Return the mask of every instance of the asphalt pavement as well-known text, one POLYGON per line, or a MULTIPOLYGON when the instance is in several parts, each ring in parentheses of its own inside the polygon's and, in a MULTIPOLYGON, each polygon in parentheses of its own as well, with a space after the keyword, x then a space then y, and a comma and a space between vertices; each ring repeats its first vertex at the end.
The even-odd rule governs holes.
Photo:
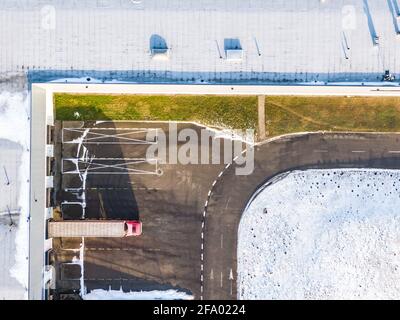
MULTIPOLYGON (((378 168, 400 168, 400 134, 386 134, 321 133, 287 136, 255 147, 255 167, 252 174, 241 176, 235 174, 236 165, 213 164, 205 165, 192 165, 132 162, 133 159, 142 159, 148 146, 142 143, 145 132, 140 133, 137 129, 163 129, 167 134, 170 127, 165 123, 112 122, 97 123, 64 122, 62 128, 64 143, 59 143, 60 153, 57 167, 61 168, 61 162, 66 162, 57 184, 57 204, 82 200, 82 183, 77 174, 67 173, 77 169, 67 163, 78 154, 79 143, 65 143, 79 138, 86 129, 90 129, 83 143, 91 160, 84 190, 86 206, 84 214, 87 219, 140 219, 143 223, 143 235, 137 238, 111 239, 101 238, 85 239, 84 270, 85 285, 89 290, 94 288, 134 290, 177 289, 193 294, 196 299, 237 299, 237 232, 243 210, 253 193, 267 181, 278 174, 295 169, 359 167, 378 168)), ((80 239, 63 239, 55 240, 53 254, 57 272, 57 289, 59 293, 79 290, 80 284, 75 267, 67 267, 74 255, 70 251, 79 248, 80 239)), ((83 213, 78 208, 63 208, 63 219, 82 218, 83 213)), ((201 128, 192 124, 180 124, 177 129, 190 128, 198 132, 201 128)), ((83 172, 89 167, 82 161, 77 168, 83 172)))

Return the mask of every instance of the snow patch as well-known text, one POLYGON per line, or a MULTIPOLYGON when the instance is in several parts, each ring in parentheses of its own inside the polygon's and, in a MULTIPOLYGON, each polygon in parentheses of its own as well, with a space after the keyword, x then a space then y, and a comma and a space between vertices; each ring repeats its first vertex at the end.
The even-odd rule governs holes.
POLYGON ((317 170, 295 171, 276 178, 259 190, 250 202, 243 215, 239 228, 238 255, 238 298, 243 299, 400 299, 400 214, 398 210, 400 203, 400 171, 371 169, 337 169, 335 170, 317 170))
POLYGON ((83 296, 83 300, 193 300, 193 296, 186 293, 171 289, 172 290, 167 290, 159 291, 161 290, 147 291, 127 292, 123 292, 122 289, 118 290, 114 290, 94 289, 89 293, 83 296))
POLYGON ((84 297, 86 293, 86 289, 84 283, 84 253, 85 241, 84 237, 82 237, 82 241, 80 246, 79 255, 79 263, 81 271, 80 282, 80 293, 81 297, 84 297))
POLYGON ((234 141, 240 141, 251 146, 254 146, 255 144, 254 134, 246 134, 246 131, 238 129, 234 129, 219 127, 211 127, 195 122, 188 122, 204 128, 210 131, 214 134, 214 139, 222 139, 234 141))
POLYGON ((16 249, 15 254, 15 263, 10 272, 11 276, 15 278, 25 289, 25 298, 27 298, 28 278, 29 237, 29 225, 28 221, 29 211, 29 183, 30 161, 30 106, 27 92, 17 93, 2 92, 0 95, 0 138, 9 140, 20 144, 23 148, 23 150, 20 168, 18 170, 18 181, 20 188, 18 198, 18 205, 21 211, 19 218, 18 227, 15 238, 16 249))

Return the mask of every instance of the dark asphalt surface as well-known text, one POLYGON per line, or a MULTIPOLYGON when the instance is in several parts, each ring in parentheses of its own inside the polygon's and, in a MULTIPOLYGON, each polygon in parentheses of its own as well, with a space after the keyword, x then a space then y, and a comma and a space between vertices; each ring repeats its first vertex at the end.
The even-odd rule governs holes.
POLYGON ((243 210, 254 192, 266 182, 277 174, 296 169, 319 168, 365 168, 400 168, 400 135, 370 134, 326 134, 318 133, 284 138, 256 147, 255 154, 255 169, 252 175, 244 176, 236 176, 234 165, 227 169, 213 189, 208 203, 205 228, 204 263, 203 283, 204 289, 204 299, 237 299, 237 288, 236 284, 238 227, 243 210))
MULTIPOLYGON (((88 176, 86 186, 86 219, 140 219, 143 224, 143 234, 139 237, 116 239, 97 238, 93 239, 85 239, 85 284, 88 289, 111 287, 119 290, 120 286, 125 290, 152 290, 176 288, 200 296, 200 282, 201 226, 204 203, 211 183, 224 165, 170 165, 162 164, 158 167, 163 171, 163 175, 145 174, 99 174, 95 171, 88 176)), ((100 158, 129 159, 144 157, 147 146, 135 144, 105 144, 105 142, 119 142, 112 139, 103 139, 99 144, 83 144, 88 148, 90 156, 95 156, 95 161, 100 158)), ((63 174, 58 195, 59 203, 66 200, 71 201, 80 200, 67 188, 78 187, 81 183, 77 174, 63 174)), ((60 269, 72 259, 67 249, 71 247, 79 248, 80 239, 63 239, 54 251, 56 256, 56 263, 60 269)), ((79 288, 79 281, 68 276, 69 272, 58 272, 57 287, 61 292, 79 288)), ((122 128, 150 127, 163 128, 168 134, 168 129, 165 124, 135 123, 103 123, 97 126, 113 128, 115 126, 122 128)), ((64 219, 82 218, 82 211, 77 209, 77 205, 68 205, 63 211, 64 219)), ((62 158, 76 157, 77 144, 62 144, 62 158)), ((81 133, 64 133, 65 141, 74 140, 81 133)), ((179 128, 192 128, 198 131, 199 127, 183 123, 179 128)), ((78 122, 64 123, 64 127, 80 126, 78 122)), ((153 170, 147 166, 139 165, 134 168, 153 170)), ((86 123, 85 127, 95 126, 93 123, 86 123)), ((65 170, 72 170, 73 166, 66 166, 65 170)), ((145 136, 135 135, 136 140, 145 136)), ((101 132, 92 128, 89 132, 101 132)), ((109 134, 121 131, 113 130, 109 134)))

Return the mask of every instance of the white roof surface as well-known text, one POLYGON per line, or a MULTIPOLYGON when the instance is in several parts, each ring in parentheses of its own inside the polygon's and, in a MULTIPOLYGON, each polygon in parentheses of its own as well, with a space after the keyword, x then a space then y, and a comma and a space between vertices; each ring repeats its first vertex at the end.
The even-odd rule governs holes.
POLYGON ((3 0, 0 4, 0 72, 28 70, 101 70, 129 71, 132 77, 142 77, 153 78, 157 76, 175 80, 202 79, 206 81, 234 80, 295 81, 376 81, 387 68, 396 74, 400 69, 400 37, 395 35, 398 28, 396 1, 370 0, 282 0, 278 1, 246 0, 186 0, 152 0, 140 1, 120 0, 46 1, 52 6, 44 6, 42 1, 27 0, 23 1, 3 0), (173 53, 168 61, 158 61, 150 58, 150 39, 152 35, 161 36, 173 53), (224 39, 239 39, 244 54, 241 63, 230 64, 221 58, 225 52, 224 39), (373 35, 379 35, 379 47, 373 47, 373 35))

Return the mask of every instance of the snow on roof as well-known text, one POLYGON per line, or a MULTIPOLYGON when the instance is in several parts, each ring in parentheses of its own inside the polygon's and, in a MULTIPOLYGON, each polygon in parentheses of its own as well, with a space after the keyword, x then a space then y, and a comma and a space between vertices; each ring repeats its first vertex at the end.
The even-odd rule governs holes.
POLYGON ((0 72, 28 70, 80 70, 119 71, 128 70, 133 77, 151 77, 158 76, 178 80, 202 78, 207 81, 229 80, 292 81, 372 81, 380 79, 386 69, 398 74, 400 70, 399 50, 400 46, 398 15, 400 11, 395 1, 369 0, 326 1, 312 0, 290 0, 282 1, 242 0, 134 1, 53 1, 51 6, 43 6, 32 0, 22 1, 5 0, 0 2, 0 72), (174 53, 167 62, 149 59, 151 48, 150 38, 155 35, 167 40, 174 53), (243 53, 242 64, 231 64, 222 59, 225 49, 223 40, 228 38, 239 39, 243 53))
POLYGON ((226 60, 233 61, 241 61, 243 56, 243 50, 241 49, 230 49, 226 50, 226 60))
POLYGON ((160 60, 165 61, 169 59, 169 54, 170 52, 168 48, 164 48, 166 49, 152 49, 151 51, 152 55, 152 59, 155 60, 160 60))

